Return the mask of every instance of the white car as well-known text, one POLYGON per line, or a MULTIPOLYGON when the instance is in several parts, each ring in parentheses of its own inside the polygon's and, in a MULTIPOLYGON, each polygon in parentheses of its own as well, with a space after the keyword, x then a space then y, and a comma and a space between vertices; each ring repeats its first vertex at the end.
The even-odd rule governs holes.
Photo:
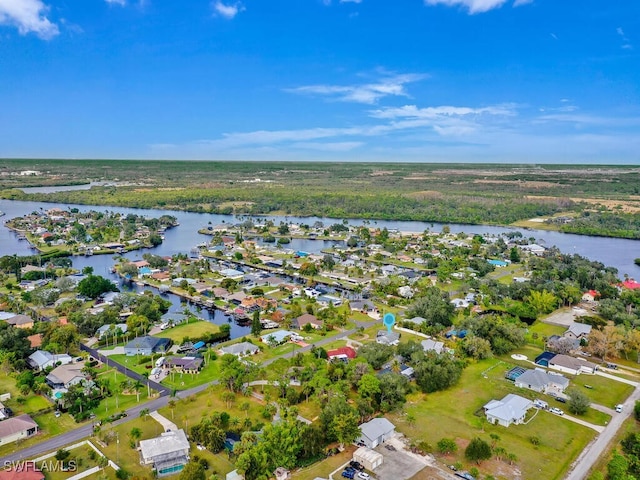
POLYGON ((197 445, 197 449, 201 451, 207 450, 206 449, 206 447, 202 446, 204 445, 198 444, 197 445))
POLYGON ((358 475, 358 478, 367 480, 368 478, 369 480, 370 476, 368 473, 364 472, 358 472, 357 477, 358 475))
POLYGON ((621 413, 623 410, 623 406, 622 404, 618 404, 617 406, 616 404, 615 410, 617 413, 621 413))
POLYGON ((554 414, 561 416, 565 414, 564 413, 561 409, 554 407, 549 410, 549 411, 554 414))

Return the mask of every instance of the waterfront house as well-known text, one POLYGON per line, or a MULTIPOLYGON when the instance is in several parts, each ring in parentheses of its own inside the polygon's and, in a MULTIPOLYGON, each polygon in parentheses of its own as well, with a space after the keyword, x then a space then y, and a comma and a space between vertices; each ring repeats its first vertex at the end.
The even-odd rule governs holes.
POLYGON ((137 337, 125 345, 124 349, 125 355, 132 356, 137 354, 144 355, 150 355, 153 353, 163 353, 167 351, 171 345, 171 340, 167 338, 154 337, 148 336, 144 336, 142 337, 137 337))

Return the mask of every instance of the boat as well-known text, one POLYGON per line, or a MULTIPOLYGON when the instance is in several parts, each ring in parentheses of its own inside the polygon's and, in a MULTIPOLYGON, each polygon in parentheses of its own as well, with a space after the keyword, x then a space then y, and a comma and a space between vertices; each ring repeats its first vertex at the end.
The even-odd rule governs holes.
POLYGON ((160 285, 158 288, 161 294, 166 294, 170 291, 170 287, 167 285, 160 285))

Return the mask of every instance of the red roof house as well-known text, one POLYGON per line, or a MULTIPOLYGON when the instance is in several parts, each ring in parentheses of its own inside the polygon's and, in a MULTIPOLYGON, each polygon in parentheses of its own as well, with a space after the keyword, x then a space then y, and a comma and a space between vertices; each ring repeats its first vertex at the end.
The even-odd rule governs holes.
POLYGON ((633 290, 638 289, 640 289, 640 283, 639 283, 632 279, 630 279, 623 282, 622 285, 625 288, 633 290))
POLYGON ((356 351, 351 347, 345 346, 347 347, 343 347, 336 349, 327 351, 328 360, 336 357, 340 357, 344 358, 353 359, 356 357, 356 351))

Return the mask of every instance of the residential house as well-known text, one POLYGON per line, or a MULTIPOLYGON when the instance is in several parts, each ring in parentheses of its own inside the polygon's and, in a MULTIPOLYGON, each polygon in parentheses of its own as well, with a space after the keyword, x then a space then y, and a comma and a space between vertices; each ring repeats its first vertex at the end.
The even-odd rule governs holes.
POLYGON ((66 390, 73 385, 78 384, 87 378, 82 371, 82 364, 68 364, 66 365, 62 365, 55 368, 47 375, 45 381, 53 390, 66 390))
POLYGON ((551 374, 540 369, 528 369, 515 379, 515 385, 520 388, 526 388, 537 392, 546 393, 561 393, 569 386, 569 379, 559 374, 551 374))
POLYGON ((364 443, 366 447, 373 449, 395 435, 395 425, 382 416, 381 418, 375 418, 370 421, 360 425, 361 435, 357 441, 364 443))
POLYGON ((3 445, 21 440, 34 436, 38 431, 38 425, 29 415, 25 414, 4 420, 0 422, 0 445, 3 445))
POLYGON ((43 334, 34 334, 27 337, 28 341, 29 340, 31 348, 37 348, 41 347, 43 338, 43 334))
POLYGON ((27 362, 30 367, 37 371, 42 371, 49 367, 53 367, 57 365, 64 365, 72 362, 72 357, 66 354, 51 354, 50 352, 42 350, 37 350, 28 357, 27 362))
POLYGON ((125 345, 124 349, 125 355, 132 356, 137 354, 144 355, 149 355, 160 352, 163 353, 167 351, 171 345, 171 340, 167 338, 154 337, 148 336, 144 336, 142 337, 137 337, 125 345))
POLYGON ((376 336, 376 340, 377 344, 390 345, 394 346, 399 344, 400 334, 396 332, 385 330, 378 330, 376 336))
POLYGON ((186 356, 181 358, 174 357, 166 359, 163 364, 162 367, 169 370, 172 370, 178 373, 182 373, 195 374, 199 373, 202 367, 203 363, 202 357, 186 356))
POLYGON ((234 355, 240 357, 256 354, 260 351, 259 347, 251 343, 247 342, 241 342, 236 344, 231 345, 220 348, 219 352, 221 355, 228 354, 234 355))
POLYGON ((271 332, 260 337, 260 338, 263 343, 277 345, 281 344, 289 340, 289 338, 295 335, 295 333, 290 331, 282 330, 277 330, 279 331, 271 332))
POLYGON ((498 424, 507 427, 513 424, 519 424, 523 423, 527 412, 533 405, 532 401, 514 394, 509 394, 501 400, 492 400, 483 406, 488 421, 493 424, 498 424))
POLYGON ((128 328, 126 323, 122 323, 118 324, 107 324, 100 327, 96 330, 95 336, 99 339, 106 335, 112 337, 115 332, 119 331, 119 334, 123 334, 127 332, 128 328))
POLYGON ((599 367, 595 364, 585 360, 558 353, 548 360, 548 364, 549 368, 573 375, 578 375, 581 373, 594 374, 599 367))
POLYGON ((140 453, 140 463, 144 465, 151 465, 156 470, 158 477, 174 474, 181 471, 189 460, 189 452, 190 446, 184 431, 180 429, 175 431, 168 431, 163 433, 158 437, 146 440, 141 440, 139 449, 140 453))
POLYGON ((349 305, 352 311, 359 311, 365 313, 374 312, 378 311, 376 307, 370 300, 358 300, 350 301, 349 305))
POLYGON ((44 480, 45 478, 44 473, 38 470, 34 462, 30 462, 23 462, 11 467, 6 470, 0 471, 0 480, 44 480))
POLYGON ((292 320, 292 327, 302 330, 305 326, 309 324, 313 329, 320 330, 323 326, 323 321, 318 319, 316 316, 307 313, 300 316, 292 320))
POLYGON ((589 290, 582 295, 582 301, 592 303, 596 301, 596 299, 600 297, 600 293, 595 290, 589 290))
POLYGON ((437 353, 438 354, 442 353, 442 352, 444 348, 444 343, 440 341, 436 341, 432 339, 426 339, 421 342, 422 347, 425 352, 433 351, 437 353))
POLYGON ((572 322, 569 326, 567 330, 562 335, 567 338, 578 340, 586 339, 591 332, 592 326, 587 324, 572 322))
POLYGON ((33 328, 34 324, 34 320, 30 316, 19 314, 6 319, 7 323, 17 328, 24 329, 28 329, 33 328))
POLYGON ((410 318, 406 319, 403 319, 402 321, 407 323, 411 323, 418 326, 423 324, 426 320, 425 318, 418 316, 410 318))
POLYGON ((356 357, 356 351, 352 347, 346 346, 335 349, 327 351, 327 357, 329 361, 336 359, 346 362, 356 357))

